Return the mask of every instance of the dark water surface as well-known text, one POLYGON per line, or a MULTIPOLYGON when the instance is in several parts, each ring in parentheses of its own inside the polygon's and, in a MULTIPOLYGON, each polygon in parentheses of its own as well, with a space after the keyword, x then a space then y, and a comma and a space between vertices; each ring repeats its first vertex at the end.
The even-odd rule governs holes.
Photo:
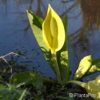
MULTIPOLYGON (((45 61, 34 38, 30 26, 29 28, 29 23, 26 15, 26 11, 27 9, 31 9, 38 15, 42 17, 44 17, 45 16, 48 5, 49 2, 52 6, 61 17, 68 16, 68 23, 69 47, 69 51, 70 65, 74 72, 77 67, 79 62, 81 58, 87 55, 91 54, 93 55, 93 59, 100 58, 100 23, 98 23, 98 21, 100 22, 100 2, 98 5, 98 1, 94 0, 97 2, 92 2, 92 0, 84 0, 79 4, 77 4, 75 0, 74 0, 67 2, 66 1, 68 0, 0 0, 0 55, 2 55, 6 54, 10 52, 17 52, 19 51, 24 54, 24 59, 23 56, 20 60, 21 63, 24 64, 26 63, 27 64, 30 66, 34 65, 39 67, 38 70, 45 75, 50 76, 55 76, 52 70, 49 66, 45 61)), ((99 74, 98 72, 96 75, 99 74)), ((32 67, 28 68, 31 69, 31 68, 32 67)))

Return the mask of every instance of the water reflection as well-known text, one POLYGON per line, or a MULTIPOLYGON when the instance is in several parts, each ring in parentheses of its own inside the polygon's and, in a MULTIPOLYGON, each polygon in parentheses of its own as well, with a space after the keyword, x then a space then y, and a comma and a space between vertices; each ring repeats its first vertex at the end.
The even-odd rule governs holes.
MULTIPOLYGON (((44 18, 45 16, 48 5, 49 2, 57 12, 63 19, 65 15, 66 17, 67 15, 69 24, 68 23, 69 45, 69 53, 71 62, 71 66, 76 66, 81 58, 86 55, 92 53, 91 50, 92 48, 93 52, 97 52, 92 56, 100 57, 98 54, 96 48, 94 51, 94 48, 98 47, 98 52, 100 49, 99 45, 96 45, 97 42, 99 43, 100 42, 99 35, 100 31, 95 30, 96 36, 96 40, 98 40, 99 41, 93 43, 91 38, 93 35, 91 34, 94 26, 99 27, 100 25, 100 0, 81 0, 80 4, 76 1, 78 0, 8 0, 0 0, 0 9, 1 15, 4 10, 7 15, 7 11, 9 12, 8 15, 4 16, 7 17, 4 19, 0 17, 0 48, 1 52, 0 54, 4 54, 8 52, 9 51, 15 51, 15 49, 22 50, 21 48, 23 48, 29 53, 26 53, 27 58, 33 61, 32 62, 32 63, 44 66, 45 63, 46 67, 48 65, 44 62, 40 60, 45 58, 42 58, 41 55, 37 57, 37 54, 41 52, 36 50, 39 49, 36 43, 34 38, 32 36, 32 32, 30 28, 28 20, 26 14, 26 9, 30 9, 34 11, 35 14, 44 18), (32 51, 34 47, 35 51, 32 51), (36 61, 37 58, 39 61, 36 61), (4 40, 6 41, 8 42, 4 42, 4 40), (90 46, 93 45, 94 47, 90 46), (4 48, 4 50, 1 49, 4 48), (32 60, 35 59, 34 61, 32 60)), ((45 68, 46 70, 48 69, 46 68, 45 68)))
POLYGON ((83 21, 84 27, 88 28, 87 29, 91 28, 95 25, 97 27, 99 27, 100 25, 100 0, 81 0, 81 5, 83 16, 83 21))
POLYGON ((0 4, 4 5, 4 8, 5 12, 4 10, 5 14, 7 14, 7 7, 8 9, 7 5, 7 1, 9 0, 0 0, 0 4))
POLYGON ((7 5, 7 0, 0 0, 0 4, 1 3, 5 5, 7 5))

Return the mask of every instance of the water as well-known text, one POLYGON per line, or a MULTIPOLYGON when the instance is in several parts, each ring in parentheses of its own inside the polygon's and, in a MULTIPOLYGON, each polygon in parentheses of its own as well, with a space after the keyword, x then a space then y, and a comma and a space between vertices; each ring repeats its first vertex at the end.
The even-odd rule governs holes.
MULTIPOLYGON (((24 58, 22 57, 21 56, 20 62, 23 64, 27 63, 29 66, 33 66, 33 65, 38 67, 39 72, 47 76, 54 77, 55 75, 50 67, 45 60, 41 53, 30 28, 28 28, 28 24, 29 24, 27 17, 26 12, 27 9, 31 9, 38 15, 43 17, 45 16, 48 5, 48 3, 50 3, 57 13, 62 16, 67 15, 69 24, 68 25, 69 45, 69 51, 70 65, 73 70, 73 74, 74 73, 76 69, 81 58, 85 56, 86 55, 92 54, 93 55, 93 59, 100 58, 100 52, 99 54, 100 48, 100 37, 99 39, 100 33, 100 29, 95 29, 97 30, 90 29, 87 33, 86 31, 86 35, 84 37, 84 33, 79 32, 75 33, 79 28, 83 27, 83 23, 84 21, 82 20, 83 16, 82 15, 81 6, 78 4, 77 6, 73 6, 73 9, 68 9, 74 4, 74 2, 73 1, 68 3, 61 2, 61 0, 4 0, 0 0, 0 55, 3 55, 8 53, 11 52, 22 51, 20 52, 24 54, 24 58), (70 10, 66 12, 66 9, 70 10)), ((31 67, 28 68, 31 70, 31 67)))

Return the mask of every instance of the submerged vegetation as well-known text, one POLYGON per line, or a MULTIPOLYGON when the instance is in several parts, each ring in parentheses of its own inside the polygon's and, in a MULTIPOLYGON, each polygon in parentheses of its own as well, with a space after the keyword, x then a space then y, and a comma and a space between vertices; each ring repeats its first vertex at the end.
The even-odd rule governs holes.
MULTIPOLYGON (((55 73, 57 79, 53 79, 42 75, 32 71, 31 72, 26 69, 25 65, 23 66, 18 65, 15 60, 9 61, 5 60, 5 56, 1 56, 0 59, 0 67, 1 65, 0 72, 0 100, 100 100, 100 75, 96 77, 93 79, 91 79, 87 82, 83 81, 83 78, 93 74, 93 73, 100 72, 100 59, 96 59, 94 60, 92 59, 92 55, 88 55, 82 58, 80 61, 79 65, 76 70, 76 71, 71 79, 72 74, 73 74, 71 69, 70 68, 68 50, 68 28, 67 30, 68 24, 68 18, 67 16, 63 17, 63 22, 57 13, 54 10, 50 4, 49 3, 48 8, 47 14, 45 18, 45 19, 35 15, 31 10, 27 10, 27 14, 29 21, 31 27, 35 38, 41 50, 43 55, 50 66, 55 73), (19 72, 19 68, 23 68, 20 70, 19 72)), ((95 18, 92 14, 88 15, 85 10, 87 8, 82 5, 86 1, 84 0, 79 2, 81 2, 82 12, 83 10, 84 27, 86 24, 88 29, 91 26, 95 23, 95 24, 99 25, 98 21, 100 17, 99 15, 95 16, 95 18), (93 19, 93 22, 91 22, 91 19, 93 19)), ((13 54, 17 56, 21 56, 15 53, 11 53, 6 55, 7 56, 13 54)), ((98 11, 94 13, 99 13, 98 10, 100 7, 98 6, 96 11, 98 11)), ((91 6, 92 8, 92 2, 91 4, 90 2, 91 6)), ((92 13, 92 9, 90 12, 92 13)), ((87 31, 85 30, 83 29, 83 31, 87 31)))

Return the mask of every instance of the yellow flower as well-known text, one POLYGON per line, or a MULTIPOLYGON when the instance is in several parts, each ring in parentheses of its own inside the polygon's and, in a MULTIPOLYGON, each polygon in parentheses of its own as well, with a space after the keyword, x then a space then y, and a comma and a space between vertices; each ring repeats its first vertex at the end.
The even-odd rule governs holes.
POLYGON ((63 23, 61 19, 53 9, 50 5, 49 3, 47 14, 45 19, 42 25, 42 27, 43 39, 46 45, 51 51, 51 53, 55 53, 60 50, 63 46, 65 41, 65 32, 63 23))

